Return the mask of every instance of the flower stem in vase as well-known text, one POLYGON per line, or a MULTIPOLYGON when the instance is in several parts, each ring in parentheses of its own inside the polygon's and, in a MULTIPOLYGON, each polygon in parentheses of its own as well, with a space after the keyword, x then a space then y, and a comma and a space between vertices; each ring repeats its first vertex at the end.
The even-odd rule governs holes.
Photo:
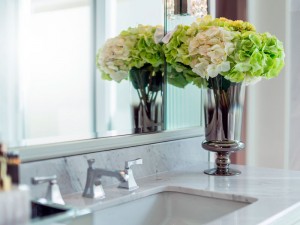
POLYGON ((138 102, 133 104, 134 127, 135 133, 139 133, 150 132, 154 131, 161 130, 162 116, 160 115, 162 112, 161 108, 162 106, 157 100, 160 92, 161 94, 162 86, 162 73, 160 70, 156 71, 151 65, 145 65, 140 68, 132 68, 130 71, 129 78, 131 82, 133 87, 138 95, 138 102))

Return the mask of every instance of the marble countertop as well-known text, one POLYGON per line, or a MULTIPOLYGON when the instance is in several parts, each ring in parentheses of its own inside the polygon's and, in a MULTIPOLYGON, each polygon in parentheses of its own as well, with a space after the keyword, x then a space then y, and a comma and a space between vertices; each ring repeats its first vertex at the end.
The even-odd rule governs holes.
POLYGON ((180 188, 189 188, 201 190, 205 196, 219 197, 230 200, 237 200, 252 203, 240 209, 215 220, 208 224, 228 224, 235 225, 266 224, 293 224, 300 221, 297 211, 300 211, 300 171, 293 171, 232 165, 232 167, 241 170, 242 174, 238 176, 222 177, 204 175, 203 170, 208 168, 208 164, 204 163, 196 167, 185 168, 159 174, 136 180, 140 188, 132 192, 112 186, 104 187, 106 198, 101 200, 84 198, 79 193, 63 196, 67 204, 73 207, 80 208, 89 208, 94 212, 106 208, 124 203, 156 193, 173 187, 180 188))

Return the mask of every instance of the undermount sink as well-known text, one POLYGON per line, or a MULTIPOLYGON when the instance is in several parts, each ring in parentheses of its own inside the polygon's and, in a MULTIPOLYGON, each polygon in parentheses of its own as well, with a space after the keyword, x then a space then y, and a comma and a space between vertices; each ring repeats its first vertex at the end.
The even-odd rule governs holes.
POLYGON ((257 199, 240 196, 234 196, 226 194, 221 194, 212 192, 208 192, 194 189, 180 188, 173 188, 163 191, 122 204, 101 210, 94 214, 94 222, 101 221, 101 225, 110 225, 114 224, 131 225, 197 225, 207 223, 250 204, 257 199), (235 200, 227 200, 228 196, 235 200))
POLYGON ((49 202, 43 200, 39 201, 35 200, 31 200, 31 220, 30 224, 34 225, 57 224, 69 224, 76 225, 91 224, 93 223, 91 211, 88 209, 74 209, 70 207, 49 202))
POLYGON ((40 219, 51 216, 67 212, 69 209, 64 208, 56 205, 57 206, 52 205, 44 204, 37 201, 32 201, 31 204, 31 219, 40 219))

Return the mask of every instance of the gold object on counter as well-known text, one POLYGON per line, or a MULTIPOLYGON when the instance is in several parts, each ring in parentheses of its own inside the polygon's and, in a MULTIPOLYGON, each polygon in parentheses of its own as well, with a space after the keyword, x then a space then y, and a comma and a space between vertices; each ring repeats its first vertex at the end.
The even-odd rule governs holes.
POLYGON ((6 191, 11 190, 12 184, 11 178, 7 173, 7 166, 6 149, 4 144, 0 142, 0 191, 6 191))
POLYGON ((11 190, 12 183, 11 181, 11 177, 7 175, 7 164, 6 160, 4 156, 0 156, 0 190, 7 191, 11 190))

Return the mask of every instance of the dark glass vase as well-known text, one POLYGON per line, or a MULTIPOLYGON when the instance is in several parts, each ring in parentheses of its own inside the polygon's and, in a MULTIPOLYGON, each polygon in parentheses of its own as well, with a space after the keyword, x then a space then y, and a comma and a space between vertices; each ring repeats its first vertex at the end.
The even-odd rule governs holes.
POLYGON ((205 139, 202 144, 203 148, 209 151, 216 152, 217 155, 216 160, 216 168, 203 171, 210 175, 224 176, 237 175, 241 172, 230 168, 230 154, 244 148, 244 144, 240 141, 241 137, 242 119, 245 91, 245 87, 243 83, 236 83, 228 81, 223 76, 219 75, 214 78, 209 78, 208 82, 208 86, 204 92, 204 108, 205 130, 205 139))
POLYGON ((163 73, 161 68, 155 68, 150 65, 146 65, 140 68, 132 68, 130 71, 129 77, 131 84, 131 96, 132 119, 133 133, 144 133, 162 131, 164 128, 164 113, 162 101, 163 101, 163 73))

